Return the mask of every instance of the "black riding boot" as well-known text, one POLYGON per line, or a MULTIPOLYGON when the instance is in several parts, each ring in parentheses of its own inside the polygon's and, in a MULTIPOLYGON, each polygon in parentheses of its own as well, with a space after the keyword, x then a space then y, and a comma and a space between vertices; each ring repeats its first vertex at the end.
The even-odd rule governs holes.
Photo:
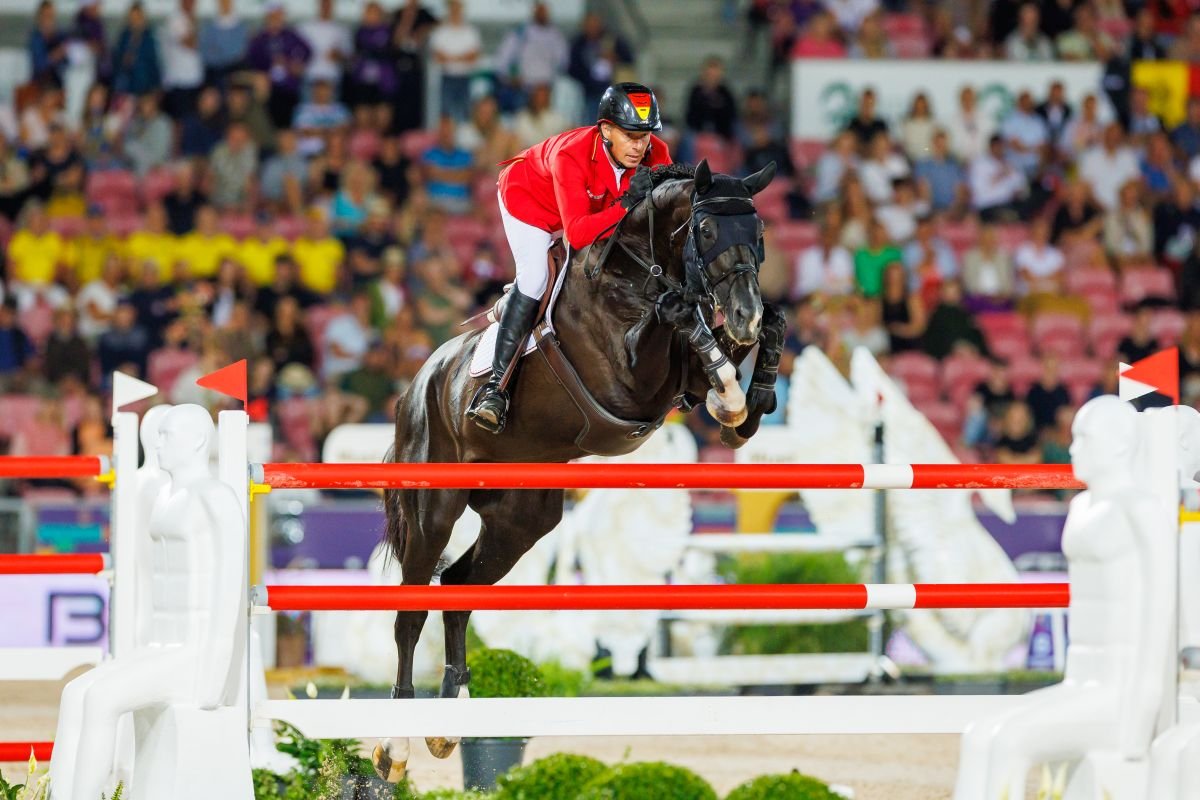
POLYGON ((518 358, 536 319, 540 305, 540 300, 523 295, 514 287, 505 300, 496 343, 491 377, 484 386, 479 389, 466 415, 483 429, 495 434, 504 430, 510 394, 500 386, 503 377, 512 362, 518 358))

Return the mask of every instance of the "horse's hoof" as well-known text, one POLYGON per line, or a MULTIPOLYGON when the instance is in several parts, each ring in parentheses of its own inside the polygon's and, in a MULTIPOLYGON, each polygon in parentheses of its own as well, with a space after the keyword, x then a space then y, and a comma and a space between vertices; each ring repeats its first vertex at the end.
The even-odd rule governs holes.
POLYGON ((425 741, 429 752, 435 757, 441 759, 448 758, 454 751, 460 741, 459 737, 427 737, 425 741))
POLYGON ((377 744, 372 753, 371 760, 376 773, 380 778, 391 783, 398 783, 403 779, 406 773, 410 750, 408 739, 384 739, 377 744))
POLYGON ((720 440, 722 444, 731 449, 738 449, 745 445, 749 440, 740 436, 735 428, 729 427, 722 427, 720 430, 720 440))

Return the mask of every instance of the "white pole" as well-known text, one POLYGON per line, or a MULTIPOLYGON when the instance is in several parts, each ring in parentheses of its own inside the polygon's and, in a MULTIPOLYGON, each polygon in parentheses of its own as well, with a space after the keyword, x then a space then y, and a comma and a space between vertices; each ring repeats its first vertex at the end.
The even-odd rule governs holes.
POLYGON ((116 479, 113 485, 110 524, 110 548, 112 555, 113 586, 110 593, 109 616, 109 651, 115 659, 132 652, 135 643, 136 623, 136 584, 134 577, 137 566, 136 536, 140 524, 137 507, 137 480, 139 423, 136 413, 115 411, 112 417, 114 433, 114 454, 113 463, 116 479))

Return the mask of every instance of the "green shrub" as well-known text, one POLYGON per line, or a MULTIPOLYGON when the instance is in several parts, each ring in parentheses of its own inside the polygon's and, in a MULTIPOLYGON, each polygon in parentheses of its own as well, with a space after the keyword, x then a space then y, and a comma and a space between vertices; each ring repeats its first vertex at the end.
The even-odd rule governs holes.
POLYGON ((469 790, 443 789, 435 789, 420 795, 420 800, 489 800, 490 794, 469 790))
POLYGON ((471 672, 470 695, 476 698, 545 697, 545 688, 539 668, 530 660, 510 650, 484 648, 471 653, 468 659, 468 666, 471 672))
POLYGON ((544 690, 544 696, 553 697, 576 697, 581 696, 591 683, 591 677, 588 673, 567 667, 556 661, 550 661, 538 665, 544 690))
POLYGON ((569 753, 556 753, 523 766, 517 766, 498 778, 495 800, 569 800, 583 787, 609 769, 604 763, 592 757, 569 753))
MULTIPOLYGON (((759 625, 729 626, 723 636, 722 651, 737 655, 792 654, 835 652, 867 649, 868 637, 866 620, 853 620, 841 623, 814 625, 759 625)), ((734 558, 722 559, 719 568, 720 575, 730 583, 747 584, 811 584, 858 583, 862 578, 840 553, 818 553, 814 554, 741 554, 734 558)))
POLYGON ((727 796, 725 800, 841 800, 840 796, 835 793, 824 783, 814 778, 795 772, 787 774, 764 775, 746 782, 736 788, 727 796))
POLYGON ((662 762, 639 762, 615 766, 589 783, 574 800, 717 800, 716 793, 706 781, 691 770, 662 762))

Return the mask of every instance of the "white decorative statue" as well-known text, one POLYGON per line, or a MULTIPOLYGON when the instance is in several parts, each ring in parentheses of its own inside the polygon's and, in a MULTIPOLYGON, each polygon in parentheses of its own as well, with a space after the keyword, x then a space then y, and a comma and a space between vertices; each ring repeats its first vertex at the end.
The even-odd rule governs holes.
POLYGON ((1174 532, 1160 498, 1149 484, 1149 456, 1143 461, 1140 430, 1145 423, 1130 405, 1112 396, 1101 396, 1083 405, 1073 422, 1071 452, 1074 474, 1089 487, 1071 501, 1061 544, 1068 560, 1071 591, 1069 613, 1071 638, 1062 684, 1028 694, 1018 708, 973 722, 964 733, 954 800, 1017 800, 1025 796, 1027 773, 1034 764, 1080 760, 1065 797, 1119 800, 1143 800, 1147 797, 1148 755, 1164 706, 1174 629, 1174 532))
POLYGON ((151 562, 141 567, 153 570, 147 636, 130 655, 106 662, 69 683, 62 694, 51 774, 52 800, 97 800, 103 791, 111 793, 118 719, 133 711, 137 733, 134 774, 126 795, 134 800, 196 800, 217 796, 227 800, 251 800, 245 710, 234 706, 246 635, 247 607, 245 523, 234 491, 210 474, 209 452, 216 434, 209 412, 197 405, 180 405, 167 412, 161 421, 157 446, 158 463, 171 479, 170 488, 160 494, 150 518, 151 562))

